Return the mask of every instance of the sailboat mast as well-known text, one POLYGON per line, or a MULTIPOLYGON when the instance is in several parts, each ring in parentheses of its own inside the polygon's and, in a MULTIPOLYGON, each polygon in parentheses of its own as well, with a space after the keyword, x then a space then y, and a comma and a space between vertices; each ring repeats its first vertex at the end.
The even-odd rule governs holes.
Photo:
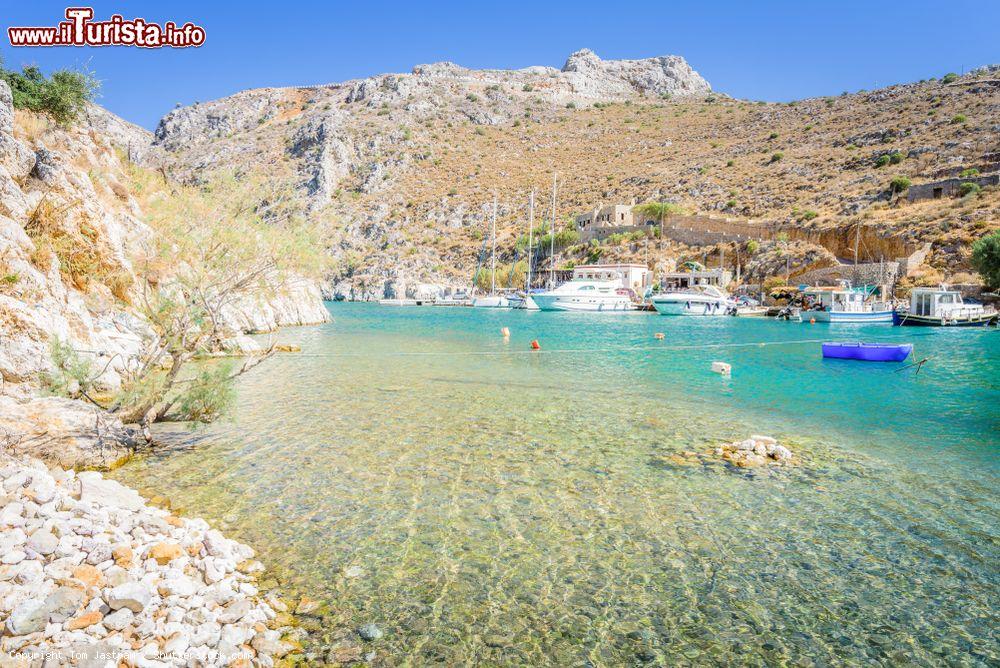
POLYGON ((497 198, 494 194, 492 221, 492 248, 491 271, 491 296, 496 294, 496 278, 495 274, 496 268, 496 226, 497 204, 497 198))
POLYGON ((532 261, 533 233, 534 199, 534 190, 532 189, 530 193, 529 202, 529 239, 527 253, 528 266, 527 267, 526 292, 530 295, 532 261))
POLYGON ((553 176, 552 203, 552 207, 550 225, 550 255, 549 259, 550 265, 550 271, 549 288, 554 287, 554 267, 555 261, 554 252, 555 224, 556 192, 557 176, 554 171, 553 176))

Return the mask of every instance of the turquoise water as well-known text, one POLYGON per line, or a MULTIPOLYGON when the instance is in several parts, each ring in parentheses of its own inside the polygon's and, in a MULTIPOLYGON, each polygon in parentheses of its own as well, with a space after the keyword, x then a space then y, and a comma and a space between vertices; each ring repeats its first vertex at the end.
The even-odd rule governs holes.
POLYGON ((789 664, 998 665, 1000 418, 1000 336, 999 332, 801 324, 749 319, 512 312, 475 309, 334 304, 331 325, 282 331, 280 341, 299 343, 304 351, 271 360, 241 380, 233 419, 195 431, 163 428, 158 435, 170 447, 123 467, 116 476, 208 519, 257 548, 279 590, 294 599, 304 595, 323 604, 306 623, 312 632, 307 649, 321 659, 330 648, 346 657, 359 640, 341 630, 376 622, 386 635, 363 650, 375 652, 374 664, 602 665, 789 664), (752 471, 730 468, 711 455, 716 444, 753 433, 774 435, 796 453, 795 466, 752 471), (921 368, 821 359, 820 340, 912 341, 921 368), (732 364, 731 379, 710 372, 715 360, 732 364))

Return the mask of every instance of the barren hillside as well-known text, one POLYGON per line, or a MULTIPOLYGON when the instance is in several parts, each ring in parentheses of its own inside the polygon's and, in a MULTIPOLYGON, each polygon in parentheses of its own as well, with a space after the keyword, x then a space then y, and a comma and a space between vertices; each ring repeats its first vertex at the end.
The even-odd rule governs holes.
MULTIPOLYGON (((915 186, 965 173, 964 180, 997 172, 1000 161, 1000 89, 995 68, 883 89, 779 104, 736 100, 715 92, 679 57, 635 61, 604 61, 586 50, 572 55, 562 70, 538 67, 515 71, 473 71, 448 63, 415 67, 413 72, 316 87, 256 90, 174 111, 162 120, 150 159, 180 178, 198 179, 206 168, 244 169, 252 165, 290 175, 311 214, 329 222, 332 251, 340 260, 329 291, 372 298, 418 282, 467 285, 476 266, 494 193, 500 201, 500 246, 506 261, 515 259, 515 240, 525 231, 528 190, 537 190, 536 223, 549 217, 552 174, 558 173, 557 221, 564 225, 570 216, 603 204, 667 200, 692 213, 708 213, 801 237, 802 253, 816 252, 821 237, 827 256, 847 257, 860 237, 862 255, 870 259, 931 242, 927 281, 967 271, 969 241, 1000 225, 1000 196, 995 186, 961 197, 908 202, 905 193, 890 195, 892 179, 905 176, 915 186)), ((609 258, 640 258, 655 266, 668 266, 680 256, 706 256, 712 249, 617 238, 596 254, 609 258)), ((576 245, 564 250, 557 264, 594 257, 593 247, 576 245)))

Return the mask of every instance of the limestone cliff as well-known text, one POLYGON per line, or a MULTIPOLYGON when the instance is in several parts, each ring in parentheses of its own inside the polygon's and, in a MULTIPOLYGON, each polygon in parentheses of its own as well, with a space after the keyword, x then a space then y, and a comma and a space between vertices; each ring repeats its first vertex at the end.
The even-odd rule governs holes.
MULTIPOLYGON (((78 123, 66 129, 41 116, 13 110, 11 91, 5 82, 0 82, 0 394, 24 397, 36 387, 39 374, 50 367, 50 343, 54 337, 65 340, 103 370, 97 384, 107 390, 117 387, 125 364, 138 353, 146 327, 131 307, 140 293, 131 258, 135 247, 154 232, 143 222, 143 212, 129 188, 128 160, 141 158, 151 145, 152 135, 93 105, 78 123)), ((304 284, 264 302, 233 305, 227 312, 228 324, 235 332, 268 331, 279 326, 323 322, 328 317, 317 285, 304 284)))

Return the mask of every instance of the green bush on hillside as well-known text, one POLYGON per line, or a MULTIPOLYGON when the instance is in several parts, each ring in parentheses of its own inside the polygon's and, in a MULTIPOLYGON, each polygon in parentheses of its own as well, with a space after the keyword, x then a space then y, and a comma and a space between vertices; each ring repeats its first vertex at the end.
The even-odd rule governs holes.
POLYGON ((889 188, 891 193, 901 193, 906 191, 912 184, 911 180, 905 176, 896 176, 890 181, 889 188))
POLYGON ((947 84, 951 83, 957 80, 960 76, 956 73, 951 72, 944 75, 941 80, 942 83, 947 84))
POLYGON ((977 194, 982 190, 981 186, 976 183, 972 182, 963 182, 959 187, 959 192, 960 196, 965 196, 977 194))
POLYGON ((976 241, 972 247, 971 263, 974 269, 979 272, 989 287, 1000 287, 1000 230, 996 230, 990 234, 976 241))
POLYGON ((47 78, 37 66, 25 66, 20 73, 4 68, 0 61, 0 78, 7 82, 12 91, 14 106, 49 115, 58 123, 65 126, 73 123, 84 109, 87 102, 94 99, 99 88, 99 82, 89 73, 70 70, 57 70, 47 78))

